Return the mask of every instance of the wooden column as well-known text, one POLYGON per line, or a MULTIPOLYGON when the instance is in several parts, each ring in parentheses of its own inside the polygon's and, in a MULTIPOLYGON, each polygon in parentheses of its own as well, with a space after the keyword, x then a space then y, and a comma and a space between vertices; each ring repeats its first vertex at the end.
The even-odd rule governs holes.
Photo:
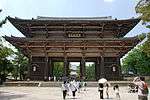
POLYGON ((121 71, 121 66, 120 61, 120 57, 117 57, 117 61, 118 69, 117 68, 118 72, 118 76, 119 74, 118 78, 121 79, 122 78, 121 71))
POLYGON ((64 76, 67 76, 67 68, 68 62, 67 61, 67 57, 64 57, 64 76))
POLYGON ((101 74, 100 67, 101 67, 100 64, 100 57, 97 57, 96 66, 95 70, 97 71, 95 71, 96 75, 96 80, 100 79, 100 72, 101 74))
POLYGON ((48 80, 48 75, 49 77, 48 72, 48 57, 47 54, 45 58, 45 62, 44 75, 44 79, 45 81, 48 80))
POLYGON ((105 75, 104 62, 104 58, 101 54, 101 58, 100 69, 100 78, 104 78, 105 76, 105 75))
POLYGON ((67 78, 70 74, 69 67, 69 62, 67 60, 67 64, 66 73, 67 78))
POLYGON ((49 68, 49 76, 52 77, 53 77, 53 70, 52 66, 53 68, 52 62, 52 58, 49 58, 48 66, 49 68))
POLYGON ((31 78, 31 73, 32 67, 31 69, 32 65, 32 55, 29 55, 29 59, 28 68, 27 80, 31 78))
POLYGON ((31 69, 32 65, 32 57, 31 52, 28 47, 28 43, 25 43, 25 46, 27 50, 27 54, 29 55, 28 58, 29 58, 28 69, 27 80, 30 80, 32 76, 31 75, 32 67, 31 69))
POLYGON ((81 60, 80 73, 80 77, 81 79, 85 78, 85 58, 83 56, 81 60))
POLYGON ((44 75, 44 80, 47 81, 48 79, 48 75, 49 77, 48 72, 48 67, 49 63, 48 54, 46 51, 47 49, 46 45, 47 47, 47 42, 44 42, 43 46, 44 45, 45 58, 45 62, 44 75))
POLYGON ((54 71, 53 73, 54 66, 54 62, 55 61, 51 60, 51 77, 54 77, 54 71))

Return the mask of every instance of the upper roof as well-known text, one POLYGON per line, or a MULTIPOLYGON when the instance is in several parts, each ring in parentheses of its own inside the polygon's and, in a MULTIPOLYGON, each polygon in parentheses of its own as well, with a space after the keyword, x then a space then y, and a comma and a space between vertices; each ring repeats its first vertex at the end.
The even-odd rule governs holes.
POLYGON ((122 37, 124 36, 137 25, 140 20, 140 18, 135 18, 119 20, 117 19, 112 19, 111 16, 105 17, 37 17, 37 19, 21 19, 16 17, 14 18, 8 16, 7 18, 19 31, 25 35, 25 36, 30 37, 29 33, 30 34, 37 34, 37 31, 41 31, 41 33, 46 32, 50 33, 53 32, 58 33, 55 31, 61 31, 63 32, 67 25, 68 26, 74 26, 72 27, 67 27, 68 32, 69 31, 72 31, 72 28, 78 31, 82 31, 84 27, 85 30, 84 29, 85 32, 92 31, 93 34, 96 30, 97 31, 102 33, 102 35, 107 35, 106 32, 113 35, 115 34, 117 36, 122 37), (88 31, 85 31, 86 29, 88 31), (55 27, 52 27, 53 26, 55 27))
POLYGON ((127 19, 116 19, 118 18, 112 19, 112 16, 100 17, 49 17, 37 16, 36 20, 35 18, 27 19, 25 19, 17 17, 14 18, 9 16, 7 17, 9 21, 33 21, 31 22, 40 21, 82 21, 80 22, 84 21, 82 22, 87 21, 97 21, 95 22, 100 21, 100 22, 105 21, 118 21, 116 22, 121 21, 127 21, 140 20, 140 18, 134 18, 134 17, 127 19))

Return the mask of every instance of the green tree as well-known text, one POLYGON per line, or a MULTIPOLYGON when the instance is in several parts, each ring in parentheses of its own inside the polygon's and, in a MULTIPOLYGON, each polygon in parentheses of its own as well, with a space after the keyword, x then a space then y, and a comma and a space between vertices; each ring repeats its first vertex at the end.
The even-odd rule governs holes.
MULTIPOLYGON (((141 14, 141 18, 143 22, 144 26, 145 24, 147 28, 150 28, 150 1, 148 0, 140 0, 136 7, 136 12, 140 14, 141 14)), ((142 48, 143 52, 145 52, 150 58, 150 33, 147 33, 147 39, 145 43, 144 43, 142 48)))
MULTIPOLYGON (((0 22, 0 27, 2 27, 2 25, 6 23, 7 18, 6 18, 0 22)), ((0 12, 2 12, 2 9, 0 9, 0 12)))
POLYGON ((19 77, 20 80, 24 80, 26 75, 27 75, 28 65, 28 58, 24 56, 21 52, 22 51, 19 51, 15 52, 15 53, 14 57, 15 55, 13 62, 13 66, 12 75, 17 81, 17 77, 19 77))
POLYGON ((12 70, 13 69, 11 61, 9 58, 13 55, 13 50, 9 48, 4 46, 2 40, 1 38, 0 43, 0 77, 4 82, 5 80, 8 75, 12 70))
POLYGON ((86 76, 87 80, 94 80, 95 78, 95 65, 93 63, 92 65, 86 66, 86 76))
POLYGON ((141 14, 141 17, 144 22, 149 22, 150 20, 150 1, 148 0, 140 0, 137 5, 135 9, 137 13, 141 14))
POLYGON ((123 63, 122 68, 122 69, 125 73, 129 73, 127 72, 131 71, 135 74, 144 75, 148 75, 150 72, 150 66, 149 68, 150 64, 150 59, 145 52, 143 52, 141 48, 143 47, 141 46, 139 47, 134 49, 129 53, 128 53, 127 57, 124 58, 122 62, 123 63))
POLYGON ((59 77, 63 76, 63 71, 64 63, 62 62, 56 62, 54 63, 53 74, 54 76, 59 77))

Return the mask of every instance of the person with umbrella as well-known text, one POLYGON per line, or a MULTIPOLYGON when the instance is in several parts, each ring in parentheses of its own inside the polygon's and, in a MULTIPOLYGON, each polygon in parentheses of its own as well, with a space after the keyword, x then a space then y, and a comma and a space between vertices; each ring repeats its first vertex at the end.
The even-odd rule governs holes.
POLYGON ((98 90, 100 93, 100 99, 101 99, 105 98, 103 97, 104 85, 107 81, 105 78, 101 78, 100 80, 99 78, 98 85, 99 83, 98 90))

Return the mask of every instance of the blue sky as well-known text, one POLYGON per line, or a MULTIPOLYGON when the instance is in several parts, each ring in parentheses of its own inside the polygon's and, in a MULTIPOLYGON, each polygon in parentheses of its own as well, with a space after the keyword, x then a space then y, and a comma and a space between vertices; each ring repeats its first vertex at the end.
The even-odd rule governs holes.
MULTIPOLYGON (((124 19, 135 17, 139 16, 135 13, 135 7, 138 1, 139 0, 0 0, 0 8, 4 10, 3 11, 0 15, 1 19, 7 16, 23 18, 27 18, 32 19, 30 18, 35 18, 38 16, 46 16, 53 17, 57 16, 62 17, 86 17, 84 16, 91 17, 112 16, 113 18, 124 19)), ((10 35, 17 36, 24 36, 7 21, 7 23, 1 28, 0 29, 0 36, 5 36, 3 35, 12 36, 10 35)), ((150 31, 149 30, 145 28, 140 23, 130 32, 125 36, 134 36, 141 33, 146 32, 150 31)))

